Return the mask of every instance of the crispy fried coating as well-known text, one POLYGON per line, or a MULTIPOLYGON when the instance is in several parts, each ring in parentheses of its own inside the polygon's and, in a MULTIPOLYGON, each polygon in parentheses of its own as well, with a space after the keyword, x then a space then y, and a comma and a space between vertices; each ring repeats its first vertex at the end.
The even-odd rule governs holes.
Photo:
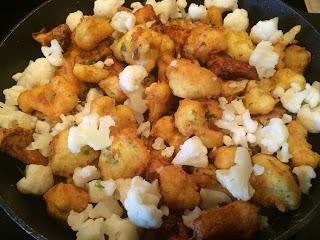
POLYGON ((93 65, 82 64, 76 63, 74 66, 73 70, 73 74, 82 82, 93 83, 97 83, 102 80, 108 77, 109 73, 109 71, 103 68, 99 68, 93 65))
POLYGON ((312 145, 307 142, 307 129, 303 127, 303 125, 298 121, 293 121, 289 124, 288 125, 289 135, 288 139, 289 151, 292 155, 291 163, 293 167, 295 167, 303 165, 308 165, 315 169, 318 167, 320 159, 320 155, 316 152, 312 151, 312 145))
POLYGON ((304 89, 306 82, 306 80, 302 74, 300 74, 289 68, 281 68, 283 69, 278 69, 273 77, 274 82, 275 80, 276 86, 277 87, 281 87, 285 90, 286 90, 290 88, 292 83, 297 83, 302 88, 300 89, 304 89))
POLYGON ((90 62, 96 62, 100 60, 104 61, 103 60, 108 56, 109 58, 110 56, 112 53, 112 52, 109 46, 111 45, 111 41, 108 39, 101 41, 94 49, 87 51, 80 49, 75 46, 74 47, 78 53, 77 55, 76 62, 79 63, 87 64, 90 62))
POLYGON ((218 53, 218 52, 226 50, 227 46, 227 40, 224 32, 221 30, 209 27, 209 25, 199 25, 192 29, 190 34, 186 40, 183 49, 183 53, 185 57, 192 59, 194 58, 199 59, 200 62, 204 63, 208 61, 210 54, 218 53))
POLYGON ((231 30, 232 29, 229 29, 225 30, 227 37, 227 43, 228 47, 226 51, 227 54, 234 59, 240 61, 247 63, 248 63, 251 55, 255 47, 248 33, 243 31, 240 32, 231 30))
POLYGON ((123 129, 128 128, 137 128, 137 124, 134 111, 132 109, 125 105, 117 105, 111 110, 110 114, 114 120, 116 124, 115 126, 111 128, 111 134, 114 135, 115 135, 122 131, 123 129))
POLYGON ((166 75, 168 79, 170 87, 172 91, 175 96, 183 98, 196 99, 217 97, 221 92, 221 82, 219 78, 214 74, 207 69, 195 64, 188 60, 184 59, 178 59, 172 64, 167 68, 166 75))
POLYGON ((150 182, 154 181, 154 180, 159 178, 159 173, 164 166, 170 165, 170 158, 167 158, 161 155, 161 151, 152 149, 150 153, 150 160, 146 169, 145 174, 145 179, 150 182))
POLYGON ((87 206, 89 202, 89 196, 87 192, 71 184, 59 183, 48 190, 44 195, 44 199, 47 205, 47 210, 50 215, 55 218, 61 221, 66 222, 69 214, 71 210, 78 212, 83 211, 87 206))
POLYGON ((301 201, 301 194, 299 186, 295 180, 293 175, 289 166, 281 162, 276 158, 270 155, 259 153, 252 157, 253 163, 264 167, 264 172, 262 175, 256 176, 253 174, 251 175, 250 182, 254 189, 255 189, 255 193, 253 197, 253 200, 258 203, 265 207, 276 207, 279 211, 284 212, 288 210, 293 210, 299 208, 301 201))
POLYGON ((248 82, 249 81, 245 79, 243 80, 234 80, 224 81, 222 84, 221 95, 229 100, 233 100, 234 99, 238 96, 245 91, 248 82))
POLYGON ((154 122, 167 113, 171 105, 172 95, 171 90, 168 84, 164 82, 160 83, 153 83, 148 87, 145 89, 145 93, 147 102, 147 107, 149 111, 149 120, 150 122, 154 122))
POLYGON ((209 7, 211 8, 207 9, 207 13, 206 17, 204 21, 206 24, 211 25, 216 27, 220 27, 223 25, 222 14, 222 10, 216 7, 209 7))
POLYGON ((222 145, 223 145, 223 139, 224 133, 220 130, 212 129, 208 128, 207 123, 206 125, 197 129, 196 130, 195 134, 200 138, 202 143, 208 148, 218 147, 222 145))
POLYGON ((145 6, 137 10, 134 14, 134 15, 136 18, 136 24, 141 24, 146 23, 150 21, 157 21, 158 19, 154 10, 152 6, 153 5, 147 4, 145 6))
POLYGON ((194 221, 194 227, 195 239, 199 240, 208 239, 253 239, 258 229, 258 211, 257 207, 249 203, 242 201, 235 201, 219 208, 214 208, 202 211, 199 217, 194 221))
POLYGON ((236 146, 222 146, 216 149, 216 150, 214 162, 215 167, 216 167, 219 169, 228 169, 234 165, 235 156, 236 150, 236 146))
POLYGON ((179 166, 170 165, 165 167, 161 170, 159 174, 160 176, 159 180, 161 193, 164 203, 169 207, 173 209, 180 209, 182 210, 187 209, 191 209, 200 204, 200 195, 198 191, 198 188, 194 181, 192 177, 188 174, 179 166))
POLYGON ((4 128, 0 128, 0 151, 4 152, 10 156, 17 159, 22 162, 26 164, 30 164, 47 165, 48 161, 38 150, 26 150, 26 148, 33 140, 33 130, 20 127, 16 127, 8 129, 4 128))
POLYGON ((119 134, 115 136, 111 146, 108 148, 102 151, 99 160, 99 168, 101 172, 103 179, 108 179, 129 178, 140 175, 144 174, 146 168, 148 164, 150 158, 150 154, 143 141, 137 136, 136 129, 132 128, 128 128, 122 130, 119 134))
POLYGON ((223 111, 220 107, 218 101, 211 99, 210 100, 206 100, 202 101, 202 103, 206 110, 206 112, 205 116, 207 120, 209 128, 215 128, 215 126, 214 122, 219 119, 221 119, 223 115, 223 111))
POLYGON ((49 164, 51 167, 53 174, 60 176, 67 177, 71 177, 76 167, 83 167, 89 164, 99 157, 99 151, 94 150, 88 146, 84 146, 79 153, 74 154, 68 150, 68 140, 69 130, 65 130, 56 135, 53 139, 50 146, 51 148, 51 153, 49 159, 49 164))
POLYGON ((61 24, 56 27, 52 29, 48 32, 46 28, 41 29, 41 31, 36 33, 32 34, 33 39, 38 42, 43 46, 49 46, 51 41, 55 39, 59 42, 60 46, 65 50, 67 49, 71 41, 71 31, 67 24, 61 24))
POLYGON ((26 91, 19 95, 18 100, 19 107, 22 111, 27 113, 31 113, 35 110, 44 114, 53 121, 59 120, 60 115, 70 112, 78 103, 78 98, 73 86, 64 78, 60 76, 55 76, 51 81, 51 82, 43 86, 35 87, 32 89, 26 91))
POLYGON ((203 188, 215 188, 219 185, 216 179, 216 169, 213 164, 209 164, 206 168, 194 168, 192 172, 191 176, 198 187, 203 188))
POLYGON ((164 55, 160 57, 157 62, 158 73, 157 78, 158 76, 158 82, 168 82, 166 75, 166 70, 170 64, 174 59, 173 56, 169 55, 164 55))
POLYGON ((181 134, 175 126, 174 120, 173 116, 165 116, 161 118, 153 125, 151 132, 152 137, 159 137, 161 138, 171 146, 174 146, 176 152, 179 151, 180 147, 187 138, 181 134))
POLYGON ((110 24, 105 18, 96 16, 85 16, 80 23, 76 28, 73 37, 73 39, 75 43, 80 49, 87 50, 91 50, 95 48, 101 41, 105 39, 112 34, 113 30, 114 31, 110 24))
POLYGON ((119 78, 116 76, 110 76, 105 79, 101 81, 99 81, 98 85, 108 96, 112 98, 118 103, 123 103, 127 98, 127 97, 123 92, 120 87, 119 82, 119 78))
POLYGON ((100 96, 93 100, 91 103, 90 109, 91 113, 94 112, 98 114, 100 116, 104 116, 110 114, 113 108, 113 102, 111 98, 107 96, 100 96))
POLYGON ((311 60, 311 53, 303 47, 296 45, 290 45, 285 49, 284 58, 284 62, 286 67, 291 69, 297 72, 298 73, 303 74, 306 68, 309 64, 311 60))
POLYGON ((210 70, 219 77, 226 80, 233 80, 238 78, 253 79, 259 79, 255 67, 251 66, 248 64, 244 62, 237 60, 233 59, 227 55, 223 54, 212 54, 207 64, 208 69, 210 70))
POLYGON ((262 114, 253 116, 253 119, 257 121, 263 125, 267 125, 267 123, 271 120, 269 119, 276 118, 282 118, 283 114, 287 113, 286 112, 286 110, 284 108, 280 107, 275 107, 272 111, 267 114, 262 114))

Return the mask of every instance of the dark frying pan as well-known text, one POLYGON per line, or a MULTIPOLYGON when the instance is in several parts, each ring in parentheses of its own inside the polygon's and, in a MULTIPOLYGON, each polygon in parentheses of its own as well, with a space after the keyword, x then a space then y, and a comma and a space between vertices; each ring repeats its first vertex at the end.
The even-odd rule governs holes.
MULTIPOLYGON (((0 45, 0 67, 1 71, 0 78, 0 89, 4 89, 12 86, 14 82, 11 78, 12 74, 22 70, 28 63, 29 59, 34 59, 41 56, 39 45, 31 39, 31 33, 39 31, 44 26, 49 28, 64 22, 68 13, 79 9, 88 14, 92 14, 93 4, 94 0, 49 0, 36 9, 20 22, 7 36, 0 45)), ((23 175, 24 167, 21 163, 1 153, 0 184, 0 206, 19 226, 36 239, 74 239, 75 237, 72 231, 57 224, 46 214, 44 203, 40 198, 18 194, 15 184, 23 175)), ((299 44, 304 46, 312 52, 312 61, 306 72, 305 76, 309 82, 315 81, 320 75, 320 34, 298 13, 279 0, 240 0, 240 6, 248 10, 251 24, 255 23, 259 20, 280 16, 280 28, 286 31, 293 26, 298 24, 302 25, 302 31, 298 36, 299 44)), ((287 239, 299 230, 312 219, 320 203, 320 185, 318 176, 314 182, 309 196, 305 197, 300 209, 284 214, 279 214, 275 211, 271 210, 266 210, 264 214, 268 215, 271 220, 270 227, 266 230, 258 234, 257 239, 287 239)), ((310 136, 310 141, 313 145, 314 149, 320 152, 320 138, 315 136, 310 136)))

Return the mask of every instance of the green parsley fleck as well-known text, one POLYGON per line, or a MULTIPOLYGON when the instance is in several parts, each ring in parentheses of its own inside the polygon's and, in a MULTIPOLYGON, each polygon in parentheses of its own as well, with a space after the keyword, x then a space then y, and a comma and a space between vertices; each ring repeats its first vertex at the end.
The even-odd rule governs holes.
POLYGON ((105 187, 101 184, 101 180, 97 180, 95 183, 95 186, 98 188, 102 189, 105 187))
POLYGON ((111 160, 111 164, 114 165, 118 164, 119 162, 120 161, 114 158, 111 160))
POLYGON ((82 153, 85 155, 89 155, 90 151, 91 150, 87 149, 82 153))
POLYGON ((207 112, 206 117, 208 120, 211 120, 215 117, 214 114, 208 113, 207 112))
POLYGON ((85 63, 88 65, 92 65, 96 63, 96 61, 94 60, 89 60, 85 63))
POLYGON ((120 48, 121 53, 122 52, 126 52, 127 48, 126 50, 126 46, 123 42, 120 48))

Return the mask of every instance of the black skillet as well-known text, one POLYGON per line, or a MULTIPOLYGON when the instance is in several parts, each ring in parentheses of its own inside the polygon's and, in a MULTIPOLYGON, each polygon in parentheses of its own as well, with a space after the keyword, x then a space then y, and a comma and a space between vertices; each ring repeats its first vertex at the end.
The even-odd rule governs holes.
MULTIPOLYGON (((93 4, 94 0, 49 0, 36 9, 20 22, 7 36, 0 45, 0 89, 4 89, 12 86, 14 82, 11 78, 12 74, 24 69, 30 59, 34 59, 41 56, 40 48, 38 44, 32 40, 31 33, 39 31, 44 26, 50 28, 64 22, 67 14, 80 9, 86 14, 92 14, 93 4)), ((46 213, 43 201, 37 197, 22 195, 17 192, 15 184, 23 175, 24 166, 19 162, 1 153, 0 182, 0 206, 19 226, 36 239, 57 239, 61 240, 66 239, 75 239, 74 233, 68 229, 54 222, 46 213)), ((298 24, 302 25, 302 30, 298 37, 300 45, 304 46, 312 52, 312 61, 306 72, 305 76, 309 82, 319 80, 320 72, 320 34, 298 13, 279 0, 240 0, 240 6, 248 10, 251 24, 255 24, 259 20, 272 18, 277 16, 280 17, 279 26, 285 31, 293 26, 298 24)), ((270 227, 266 230, 258 234, 257 239, 287 239, 299 230, 311 220, 317 210, 319 211, 318 205, 320 204, 320 189, 319 176, 313 183, 310 195, 304 198, 300 209, 284 214, 279 214, 273 210, 268 210, 264 213, 271 218, 270 227)), ((314 149, 320 152, 319 140, 319 136, 310 136, 310 140, 313 145, 314 149)))

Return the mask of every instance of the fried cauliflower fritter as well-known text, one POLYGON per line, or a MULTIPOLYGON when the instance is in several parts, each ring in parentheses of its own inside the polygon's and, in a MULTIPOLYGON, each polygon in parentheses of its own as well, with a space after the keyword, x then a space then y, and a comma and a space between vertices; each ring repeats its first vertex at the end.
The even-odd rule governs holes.
POLYGON ((214 162, 215 167, 216 167, 219 169, 228 169, 234 165, 235 156, 237 147, 235 146, 222 146, 216 149, 216 150, 214 162))
POLYGON ((207 11, 206 19, 203 21, 207 24, 217 27, 221 27, 223 25, 222 14, 222 10, 216 7, 210 7, 207 11))
POLYGON ((307 135, 308 133, 306 128, 304 128, 302 124, 298 121, 293 121, 287 125, 289 132, 288 142, 289 148, 289 152, 290 152, 292 156, 291 163, 293 167, 295 167, 303 165, 308 165, 315 169, 318 167, 320 159, 320 155, 316 152, 312 151, 312 145, 307 142, 307 135))
POLYGON ((298 73, 303 74, 306 68, 309 64, 311 60, 311 54, 309 51, 302 47, 297 45, 290 45, 285 49, 284 58, 284 62, 286 67, 289 68, 298 73))
POLYGON ((221 130, 217 130, 208 128, 207 124, 203 127, 201 127, 197 129, 195 133, 201 140, 204 145, 208 148, 218 147, 222 145, 223 145, 223 138, 224 134, 221 130))
POLYGON ((82 82, 91 83, 97 83, 102 80, 108 77, 109 73, 109 71, 103 68, 99 68, 93 65, 81 64, 76 63, 74 66, 73 70, 73 74, 82 82))
POLYGON ((153 5, 147 4, 145 6, 139 9, 135 12, 134 11, 134 15, 136 18, 136 24, 141 24, 146 23, 152 21, 157 21, 158 19, 154 10, 152 6, 153 5))
POLYGON ((173 209, 178 209, 182 210, 187 209, 192 209, 200 204, 200 195, 198 191, 198 188, 194 181, 192 177, 184 171, 181 167, 171 165, 169 166, 163 167, 159 174, 160 176, 159 181, 161 194, 164 202, 167 206, 173 209))
POLYGON ((187 38, 183 48, 183 53, 186 58, 194 59, 193 58, 199 59, 199 61, 203 63, 207 62, 211 53, 215 53, 226 50, 227 46, 227 40, 225 34, 222 30, 211 28, 207 25, 199 25, 192 29, 190 34, 187 38))
POLYGON ((212 99, 203 101, 202 102, 206 110, 206 112, 205 116, 207 120, 209 128, 214 128, 215 126, 214 122, 219 119, 221 119, 223 115, 223 111, 220 107, 218 101, 212 99))
POLYGON ((152 126, 151 135, 151 136, 155 137, 159 137, 161 138, 171 146, 174 146, 176 152, 179 151, 180 147, 187 138, 181 134, 175 126, 174 119, 172 116, 165 116, 161 118, 152 126))
POLYGON ((172 96, 171 90, 168 84, 164 82, 159 82, 161 83, 153 83, 148 87, 145 89, 145 93, 147 102, 147 107, 149 111, 149 120, 150 122, 154 122, 167 113, 170 108, 171 104, 172 96))
POLYGON ((98 114, 100 116, 104 116, 110 114, 114 106, 113 107, 113 102, 111 98, 107 96, 100 96, 93 100, 91 103, 90 109, 91 113, 94 112, 98 114))
POLYGON ((122 131, 123 129, 128 128, 137 128, 137 124, 134 111, 126 105, 117 105, 111 110, 110 114, 114 120, 116 124, 115 126, 111 128, 111 134, 114 135, 115 135, 122 131))
POLYGON ((73 39, 75 43, 80 49, 87 50, 91 50, 95 48, 101 41, 105 39, 112 34, 113 30, 114 31, 110 24, 105 18, 96 16, 85 16, 80 23, 76 28, 73 37, 73 39))
POLYGON ((166 71, 171 62, 174 60, 173 56, 169 55, 164 55, 160 57, 157 62, 158 74, 157 73, 158 81, 159 82, 168 82, 168 80, 166 76, 166 71))
POLYGON ((71 210, 78 212, 82 212, 87 206, 89 202, 89 196, 87 192, 71 184, 59 183, 48 190, 43 196, 45 201, 47 205, 47 210, 50 215, 55 218, 64 222, 66 222, 69 214, 71 210))
POLYGON ((231 80, 227 81, 224 81, 222 84, 221 95, 227 99, 229 100, 233 100, 234 99, 238 96, 245 91, 248 81, 249 80, 231 80))
POLYGON ((31 113, 35 110, 44 114, 53 121, 59 120, 60 115, 70 112, 78 103, 78 99, 77 95, 74 91, 73 86, 67 82, 65 78, 59 76, 55 76, 51 81, 51 82, 43 86, 33 88, 24 92, 19 95, 18 100, 19 107, 22 111, 27 113, 31 113))
POLYGON ((286 90, 290 88, 292 83, 297 83, 302 88, 300 89, 304 89, 306 82, 306 80, 303 75, 296 72, 289 68, 281 68, 283 69, 278 69, 272 79, 275 81, 276 85, 276 87, 281 87, 285 90, 286 90))
POLYGON ((0 151, 4 152, 10 156, 17 159, 22 162, 26 164, 30 164, 47 165, 48 161, 38 150, 26 150, 26 148, 33 140, 33 130, 20 127, 7 129, 3 128, 0 128, 0 151))
POLYGON ((191 62, 191 61, 184 59, 174 60, 167 69, 166 73, 169 83, 171 89, 174 95, 178 97, 192 99, 210 98, 219 96, 221 92, 221 82, 219 78, 209 70, 191 62))
POLYGON ((98 83, 99 87, 110 97, 114 99, 117 103, 123 103, 127 98, 127 97, 123 92, 120 87, 119 83, 119 79, 118 76, 109 76, 109 77, 103 80, 98 83))
POLYGON ((154 180, 159 178, 159 173, 164 166, 166 166, 170 165, 170 158, 167 158, 161 155, 161 151, 152 149, 150 153, 150 159, 147 167, 145 173, 145 179, 150 182, 154 181, 154 180))
POLYGON ((258 228, 258 210, 256 206, 247 202, 241 201, 235 201, 219 208, 214 208, 202 211, 200 215, 194 222, 194 227, 195 239, 199 240, 208 239, 253 239, 258 228))
POLYGON ((83 167, 89 164, 99 157, 99 151, 94 150, 88 146, 84 146, 79 153, 75 154, 69 151, 68 146, 68 140, 69 130, 64 130, 55 136, 52 141, 50 146, 51 148, 51 153, 49 159, 49 164, 51 167, 53 174, 60 176, 67 177, 71 177, 76 167, 83 167))
POLYGON ((276 207, 279 211, 284 212, 288 210, 293 210, 299 208, 301 201, 301 192, 297 182, 296 182, 289 166, 283 163, 279 160, 273 156, 259 153, 252 157, 253 163, 264 167, 264 174, 257 176, 253 174, 251 175, 250 182, 255 190, 253 200, 258 203, 265 207, 276 207))
POLYGON ((192 172, 191 176, 198 187, 203 188, 217 188, 219 185, 216 178, 216 169, 213 164, 209 164, 207 167, 203 168, 194 168, 192 172))
POLYGON ((102 151, 100 155, 99 162, 99 168, 101 172, 103 179, 108 179, 129 178, 140 175, 144 174, 146 168, 148 164, 150 158, 150 154, 147 148, 144 143, 137 135, 136 129, 132 128, 126 128, 116 135, 110 147, 102 151))

